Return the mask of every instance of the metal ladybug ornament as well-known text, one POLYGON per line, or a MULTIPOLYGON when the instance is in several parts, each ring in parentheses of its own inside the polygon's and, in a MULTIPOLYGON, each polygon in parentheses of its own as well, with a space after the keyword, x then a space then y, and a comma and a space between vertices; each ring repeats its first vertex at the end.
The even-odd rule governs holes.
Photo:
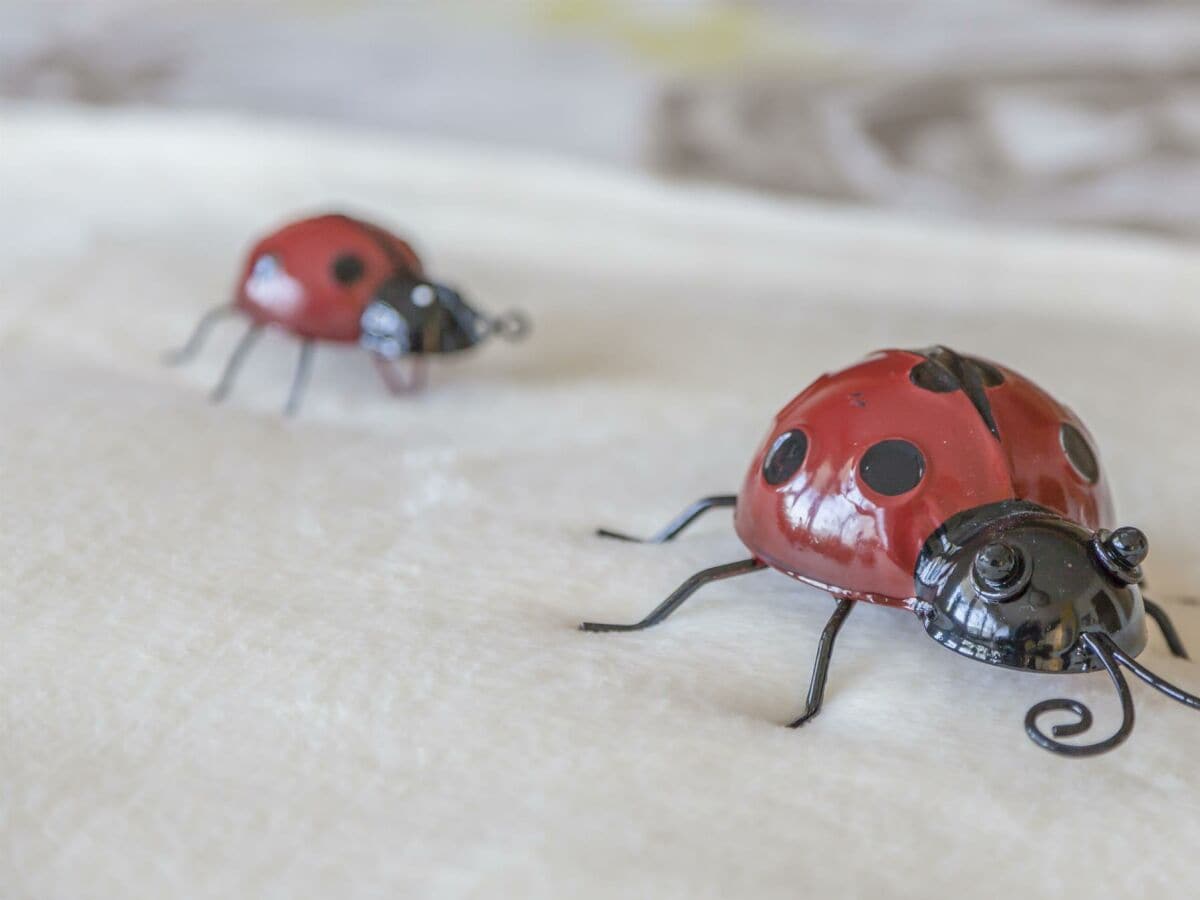
MULTIPOLYGON (((1112 749, 1128 738, 1134 723, 1134 702, 1121 668, 1189 707, 1200 708, 1200 699, 1168 683, 1135 661, 1147 644, 1147 615, 1158 623, 1174 656, 1187 658, 1184 647, 1165 612, 1141 593, 1142 562, 1149 550, 1145 535, 1134 527, 1114 527, 1109 489, 1087 430, 1074 414, 1030 381, 1009 369, 938 346, 922 351, 885 350, 841 371, 822 376, 782 409, 751 464, 739 495, 702 498, 648 541, 668 542, 709 508, 734 506, 735 529, 752 556, 694 574, 642 621, 632 625, 582 624, 586 631, 631 631, 659 624, 705 583, 770 567, 830 593, 838 603, 820 639, 805 710, 791 727, 810 721, 821 708, 832 650, 840 629, 857 602, 868 602, 911 611, 938 644, 978 662, 1030 672, 1073 673, 1105 671, 1115 686, 1123 712, 1122 726, 1109 738, 1084 746, 1057 740, 1087 732, 1093 715, 1080 701, 1051 698, 1030 708, 1024 725, 1031 740, 1047 750, 1070 756, 1090 756, 1112 749), (1078 720, 1044 732, 1037 721, 1044 712, 1070 710, 1078 720)), ((619 533, 600 531, 604 536, 635 540, 619 533)))
POLYGON ((388 388, 397 394, 420 387, 424 379, 424 360, 431 355, 463 351, 494 335, 514 341, 529 332, 528 319, 518 311, 491 318, 472 308, 457 291, 427 278, 417 255, 406 242, 375 224, 340 214, 327 214, 295 221, 261 239, 251 250, 243 266, 232 301, 215 308, 203 316, 185 345, 168 356, 169 364, 185 363, 197 354, 215 325, 226 317, 241 314, 250 324, 235 348, 211 397, 215 403, 226 398, 241 366, 265 328, 276 327, 301 339, 300 355, 284 412, 292 415, 299 410, 317 342, 357 343, 369 352, 388 388), (408 372, 400 372, 396 363, 405 358, 408 372))

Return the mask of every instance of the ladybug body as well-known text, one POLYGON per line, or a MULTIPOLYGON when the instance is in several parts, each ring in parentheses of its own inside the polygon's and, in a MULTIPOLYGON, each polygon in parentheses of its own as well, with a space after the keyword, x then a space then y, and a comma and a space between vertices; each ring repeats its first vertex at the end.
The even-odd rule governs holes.
POLYGON ((515 340, 528 332, 528 321, 518 312, 490 318, 472 308, 455 290, 428 279, 420 260, 408 243, 377 225, 341 214, 325 214, 293 222, 260 239, 252 248, 242 266, 232 302, 213 309, 203 317, 186 345, 167 359, 176 364, 196 355, 216 322, 233 313, 249 319, 249 327, 234 352, 212 397, 217 402, 226 396, 243 361, 265 327, 278 328, 302 340, 302 351, 286 409, 290 414, 298 410, 316 342, 356 343, 369 351, 388 387, 399 393, 417 386, 423 377, 422 360, 430 355, 467 350, 492 334, 515 340), (393 367, 403 357, 410 361, 408 376, 403 378, 393 367))
POLYGON ((246 257, 236 290, 235 307, 256 323, 276 326, 299 337, 336 342, 357 342, 361 335, 360 319, 378 287, 399 271, 414 280, 424 279, 421 262, 406 242, 376 226, 342 215, 328 214, 293 222, 259 240, 246 257))
POLYGON ((804 715, 792 724, 801 726, 820 711, 834 640, 855 603, 862 601, 908 610, 918 615, 927 633, 945 647, 979 662, 1026 671, 1069 673, 1105 669, 1117 687, 1126 717, 1119 732, 1092 745, 1066 744, 1055 739, 1087 730, 1091 712, 1076 700, 1047 700, 1031 709, 1025 723, 1028 736, 1045 749, 1072 756, 1100 753, 1123 742, 1133 727, 1133 705, 1120 665, 1187 705, 1200 709, 1200 700, 1161 680, 1133 660, 1147 645, 1147 614, 1160 625, 1174 654, 1187 655, 1167 615, 1140 592, 1141 567, 1149 546, 1140 530, 1114 527, 1111 497, 1089 433, 1076 415, 1030 381, 1007 368, 938 346, 922 351, 886 350, 842 371, 822 376, 781 410, 752 460, 739 494, 701 499, 651 540, 668 541, 708 508, 733 505, 736 531, 752 558, 696 573, 641 622, 631 625, 583 624, 588 631, 636 630, 662 621, 704 583, 770 567, 829 592, 839 602, 822 636, 804 715), (1053 710, 1071 710, 1080 722, 1042 733, 1037 717, 1053 710))
POLYGON ((766 440, 755 455, 738 497, 735 516, 736 533, 756 557, 774 568, 840 596, 912 608, 916 602, 913 573, 926 539, 957 512, 1015 498, 1035 502, 1093 530, 1112 526, 1112 507, 1107 484, 1091 450, 1092 440, 1076 416, 1027 379, 995 364, 959 356, 956 362, 939 348, 925 353, 895 350, 879 352, 857 365, 819 379, 780 411, 766 440), (952 387, 959 379, 953 367, 962 366, 961 382, 977 381, 978 393, 952 387), (1078 464, 1065 452, 1063 434, 1069 435, 1078 464))

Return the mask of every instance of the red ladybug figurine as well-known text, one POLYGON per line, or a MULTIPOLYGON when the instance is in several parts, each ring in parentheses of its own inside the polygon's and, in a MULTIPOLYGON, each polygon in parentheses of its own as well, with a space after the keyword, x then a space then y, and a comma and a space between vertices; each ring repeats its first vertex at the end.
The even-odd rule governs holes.
POLYGON ((192 359, 218 321, 237 312, 251 320, 248 328, 233 352, 211 399, 218 402, 228 395, 239 368, 266 326, 275 326, 302 339, 301 354, 285 410, 289 415, 298 411, 317 341, 357 342, 369 351, 388 387, 395 393, 419 386, 424 374, 422 360, 428 354, 463 351, 493 334, 514 340, 529 332, 528 319, 515 311, 492 319, 471 308, 456 291, 427 279, 420 260, 406 242, 376 225, 344 215, 326 214, 293 222, 261 239, 251 250, 242 269, 233 301, 211 310, 201 320, 185 345, 167 358, 173 365, 192 359), (394 362, 406 356, 413 360, 406 378, 395 370, 394 362))
MULTIPOLYGON (((1033 672, 1080 673, 1104 669, 1117 688, 1125 719, 1114 735, 1091 745, 1067 744, 1055 739, 1084 733, 1091 724, 1091 711, 1077 700, 1046 700, 1031 708, 1025 721, 1028 736, 1045 749, 1072 756, 1095 755, 1121 744, 1133 730, 1134 708, 1121 665, 1155 688, 1196 709, 1200 699, 1164 681, 1134 661, 1147 644, 1146 615, 1156 620, 1175 656, 1187 656, 1166 612, 1140 593, 1147 538, 1134 527, 1113 528, 1111 497, 1090 436, 1078 417, 1031 382, 1007 368, 940 347, 919 351, 885 350, 841 371, 821 377, 781 410, 751 464, 739 495, 703 498, 649 541, 668 542, 708 508, 734 506, 736 533, 751 552, 751 558, 701 571, 687 580, 643 621, 633 625, 583 624, 584 631, 634 631, 665 620, 702 584, 771 567, 832 594, 838 603, 820 641, 805 711, 791 726, 798 727, 819 713, 834 641, 848 614, 859 601, 911 610, 934 640, 961 655, 993 665, 1033 672), (1046 735, 1037 724, 1042 712, 1066 709, 1079 719, 1046 735)), ((604 536, 636 540, 603 530, 604 536)))

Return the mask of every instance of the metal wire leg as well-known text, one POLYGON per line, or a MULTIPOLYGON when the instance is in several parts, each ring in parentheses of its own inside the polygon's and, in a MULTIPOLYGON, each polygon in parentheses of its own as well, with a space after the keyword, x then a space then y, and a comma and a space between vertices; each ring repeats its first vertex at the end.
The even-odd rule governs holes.
POLYGON ((261 334, 263 327, 260 323, 253 323, 244 334, 230 356, 220 380, 210 396, 213 403, 218 403, 225 399, 232 387, 236 376, 249 352, 261 334))
POLYGON ((424 386, 427 380, 426 360, 421 357, 410 357, 407 361, 407 374, 402 374, 398 368, 399 362, 389 360, 377 354, 372 354, 372 359, 378 373, 390 393, 398 395, 414 392, 424 386))
POLYGON ((1160 605, 1143 596, 1144 605, 1147 613, 1158 625, 1165 639, 1172 654, 1178 658, 1189 659, 1186 649, 1168 614, 1160 605))
POLYGON ((429 366, 427 357, 423 355, 416 355, 410 360, 409 367, 409 390, 414 391, 418 391, 423 389, 427 386, 429 379, 429 366))
POLYGON ((204 314, 195 327, 185 344, 176 350, 168 351, 163 358, 164 363, 168 365, 179 365, 190 360, 199 352, 215 325, 220 321, 235 312, 235 306, 231 304, 224 304, 210 310, 204 314))
POLYGON ((596 533, 600 536, 624 541, 644 543, 664 543, 671 540, 709 509, 720 507, 734 507, 737 499, 735 495, 716 495, 703 498, 692 504, 654 535, 644 539, 601 528, 596 533))
POLYGON ((819 643, 810 684, 805 711, 801 717, 789 724, 790 728, 798 728, 816 716, 821 710, 832 653, 838 633, 855 604, 854 600, 842 598, 838 600, 837 607, 823 630, 819 643))
POLYGON ((312 339, 307 339, 302 342, 298 363, 284 411, 285 415, 292 416, 299 411, 304 393, 308 383, 312 365, 315 343, 312 339))
POLYGON ((764 568, 765 564, 755 559, 748 559, 706 569, 691 576, 640 622, 633 624, 612 624, 585 622, 580 625, 581 630, 593 632, 624 631, 636 631, 658 624, 669 616, 702 586, 711 582, 750 573, 764 568))

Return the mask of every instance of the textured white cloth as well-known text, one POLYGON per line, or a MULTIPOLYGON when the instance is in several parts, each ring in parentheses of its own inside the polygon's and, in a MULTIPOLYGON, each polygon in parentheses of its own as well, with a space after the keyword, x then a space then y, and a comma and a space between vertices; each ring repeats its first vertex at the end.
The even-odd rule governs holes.
MULTIPOLYGON (((1063 761, 1032 746, 1021 729, 1026 708, 1047 696, 1079 697, 1097 710, 1099 735, 1114 726, 1116 701, 1105 676, 1027 676, 974 663, 936 646, 906 612, 862 606, 848 620, 835 655, 825 712, 800 733, 779 727, 800 709, 818 636, 833 602, 775 572, 710 585, 664 626, 638 635, 587 635, 574 629, 583 617, 622 621, 642 615, 694 570, 746 556, 722 510, 668 547, 632 546, 594 538, 596 524, 649 531, 699 495, 733 490, 776 409, 814 377, 879 347, 945 343, 999 360, 1034 378, 1075 408, 1097 436, 1125 518, 1150 533, 1152 587, 1200 656, 1200 562, 1196 557, 1200 423, 1200 256, 1185 247, 1098 235, 981 231, 666 185, 553 161, 225 119, 6 110, 0 125, 0 894, 7 898, 605 897, 990 896, 1195 897, 1200 839, 1199 716, 1136 683, 1138 727, 1124 748, 1091 761, 1063 761), (192 367, 166 370, 158 361, 206 308, 226 298, 246 243, 288 216, 326 207, 365 213, 412 236, 434 275, 455 282, 484 309, 526 308, 537 324, 532 340, 436 367, 426 394, 391 398, 357 350, 321 350, 304 414, 292 422, 278 415, 298 347, 283 335, 265 338, 224 407, 204 399, 240 329, 228 323, 192 367)), ((1143 660, 1178 684, 1200 689, 1200 667, 1171 659, 1156 634, 1143 660)))

